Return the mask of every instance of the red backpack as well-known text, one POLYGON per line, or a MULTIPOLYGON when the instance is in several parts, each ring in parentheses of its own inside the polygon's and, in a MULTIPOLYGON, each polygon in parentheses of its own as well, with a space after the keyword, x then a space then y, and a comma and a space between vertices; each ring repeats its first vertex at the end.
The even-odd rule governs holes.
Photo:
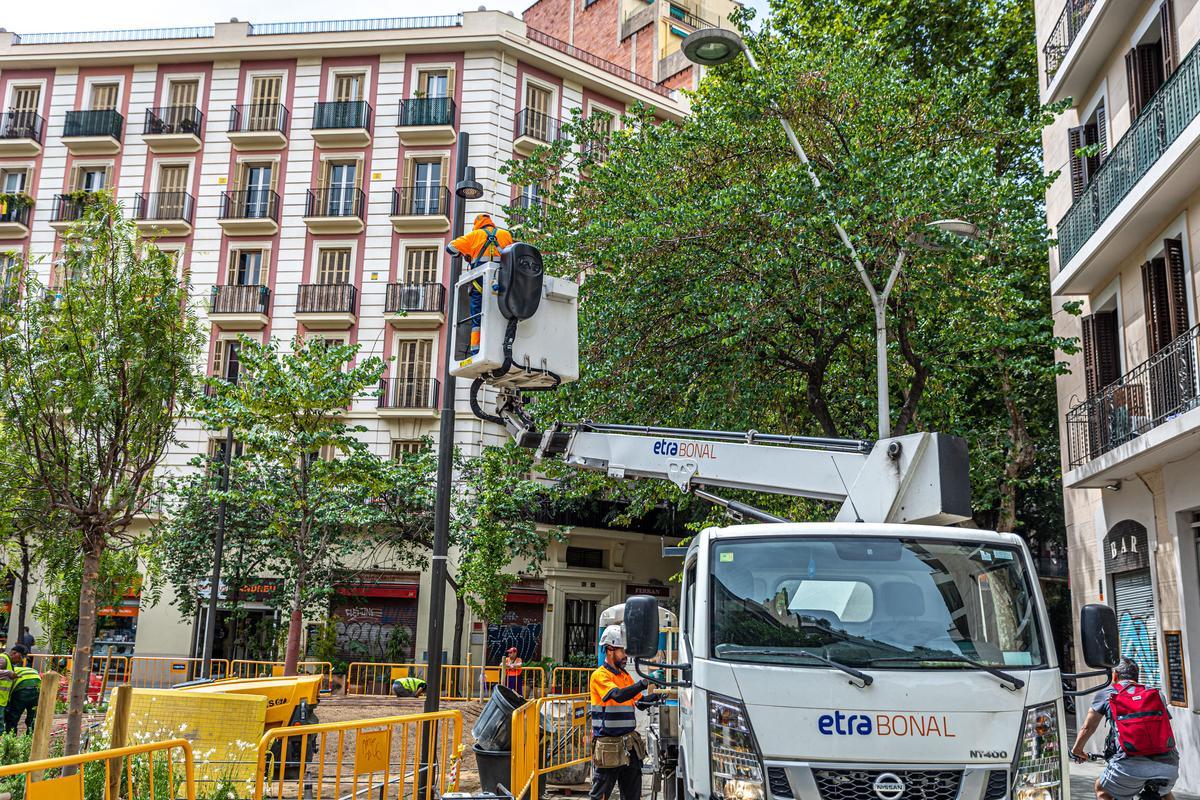
POLYGON ((1175 742, 1168 713, 1159 690, 1131 682, 1116 685, 1117 692, 1110 697, 1108 702, 1119 748, 1128 756, 1152 756, 1164 754, 1175 748, 1175 742))

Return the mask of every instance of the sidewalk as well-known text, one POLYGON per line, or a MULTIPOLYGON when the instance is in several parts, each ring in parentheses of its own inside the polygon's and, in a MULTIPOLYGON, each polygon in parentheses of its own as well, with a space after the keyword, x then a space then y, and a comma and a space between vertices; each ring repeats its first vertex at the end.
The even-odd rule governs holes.
MULTIPOLYGON (((1071 763, 1070 772, 1071 800, 1087 800, 1095 797, 1094 783, 1104 769, 1104 764, 1099 762, 1090 762, 1082 764, 1071 763)), ((1174 795, 1177 800, 1200 800, 1198 796, 1175 791, 1174 795)))

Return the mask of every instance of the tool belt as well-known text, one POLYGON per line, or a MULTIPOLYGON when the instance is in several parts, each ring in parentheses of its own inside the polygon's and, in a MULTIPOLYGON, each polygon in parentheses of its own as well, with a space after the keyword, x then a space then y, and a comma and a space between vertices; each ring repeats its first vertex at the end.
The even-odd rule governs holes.
POLYGON ((629 756, 632 751, 639 761, 645 761, 647 754, 646 743, 637 731, 622 736, 602 737, 595 737, 593 741, 592 762, 594 767, 601 769, 609 769, 627 766, 630 762, 629 756))

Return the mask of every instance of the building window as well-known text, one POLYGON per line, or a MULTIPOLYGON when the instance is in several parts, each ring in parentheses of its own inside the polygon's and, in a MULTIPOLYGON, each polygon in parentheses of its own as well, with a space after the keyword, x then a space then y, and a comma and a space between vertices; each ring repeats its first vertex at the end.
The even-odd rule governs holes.
POLYGON ((403 461, 407 456, 414 455, 422 451, 426 447, 425 442, 419 439, 403 439, 399 440, 393 440, 391 444, 391 458, 396 461, 403 461))
POLYGON ((347 284, 350 280, 350 270, 351 252, 350 248, 324 248, 319 251, 317 277, 316 284, 347 284))
POLYGON ((212 376, 233 383, 237 383, 240 373, 240 363, 239 358, 240 342, 233 340, 217 340, 214 353, 212 376))
POLYGON ((334 83, 334 102, 351 102, 362 101, 364 97, 366 78, 365 73, 340 73, 335 76, 334 83))
POLYGON ((420 70, 417 75, 417 90, 418 96, 429 98, 444 98, 449 96, 452 88, 452 69, 439 69, 437 70, 420 70))
POLYGON ((0 287, 6 290, 16 285, 21 271, 22 257, 18 254, 14 252, 0 252, 0 287))
POLYGON ((1131 117, 1136 118, 1178 66, 1179 54, 1172 0, 1163 0, 1159 8, 1159 18, 1156 24, 1152 24, 1137 43, 1125 56, 1131 111, 1131 117))
POLYGON ((260 163, 243 163, 239 165, 234 190, 245 190, 239 201, 242 205, 241 212, 246 218, 265 218, 271 214, 271 194, 276 188, 274 162, 262 162, 260 163))
POLYGON ((258 249, 238 249, 231 252, 228 285, 245 286, 253 286, 262 285, 264 276, 263 265, 264 250, 258 249))
POLYGON ((109 184, 111 172, 111 166, 77 166, 73 173, 72 190, 77 190, 89 192, 103 191, 109 184))
POLYGON ((525 108, 529 113, 525 115, 526 133, 542 141, 550 141, 551 111, 553 95, 551 90, 543 86, 527 81, 525 91, 525 108))
MULTIPOLYGON (((226 441, 225 437, 209 439, 207 454, 209 459, 214 462, 220 462, 224 460, 225 449, 226 441)), ((235 439, 232 451, 232 458, 240 458, 244 452, 244 443, 235 439)))
POLYGON ((1187 285, 1188 277, 1181 239, 1165 239, 1162 254, 1143 264, 1141 270, 1147 329, 1148 354, 1155 355, 1189 330, 1188 295, 1187 285))
POLYGON ((1107 157, 1107 125, 1105 104, 1103 100, 1084 124, 1068 130, 1069 159, 1072 194, 1072 199, 1078 199, 1107 157), (1095 153, 1081 155, 1078 151, 1084 148, 1096 149, 1095 153))
POLYGON ((116 110, 119 92, 119 83, 113 82, 91 83, 89 98, 89 110, 99 111, 104 110, 116 110))
POLYGON ((396 360, 395 364, 397 381, 402 385, 416 387, 422 391, 427 389, 431 373, 433 340, 429 338, 419 339, 401 339, 398 343, 396 360))
POLYGON ((1096 310, 1092 314, 1082 318, 1082 343, 1086 389, 1088 398, 1096 396, 1106 387, 1118 380, 1121 374, 1120 339, 1120 324, 1114 298, 1103 308, 1096 310))
POLYGON ((0 194, 20 194, 25 193, 28 179, 28 169, 23 167, 17 168, 8 167, 0 170, 0 194))
POLYGON ((566 562, 569 567, 592 569, 604 569, 604 549, 568 546, 566 553, 566 562))
POLYGON ((29 114, 38 113, 40 109, 40 96, 41 88, 39 84, 29 86, 17 86, 13 88, 11 99, 11 111, 20 114, 29 114))
POLYGON ((414 247, 406 250, 404 283, 411 285, 438 283, 439 271, 438 256, 440 251, 436 248, 414 247))
POLYGON ((191 108, 197 105, 199 82, 193 79, 187 80, 170 80, 168 91, 168 105, 172 107, 178 107, 191 108))
POLYGON ((412 196, 411 213, 415 215, 433 215, 446 211, 442 207, 442 197, 443 175, 445 167, 444 158, 435 159, 415 159, 409 162, 409 172, 412 178, 412 196))

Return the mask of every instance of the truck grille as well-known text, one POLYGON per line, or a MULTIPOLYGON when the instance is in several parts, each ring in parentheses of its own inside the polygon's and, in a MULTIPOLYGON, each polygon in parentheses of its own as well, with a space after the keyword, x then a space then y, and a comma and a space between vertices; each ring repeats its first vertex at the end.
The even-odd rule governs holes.
POLYGON ((984 796, 985 800, 1003 800, 1007 797, 1008 785, 1008 774, 1006 770, 991 770, 989 772, 984 796))
POLYGON ((822 800, 955 800, 958 796, 962 773, 954 770, 840 770, 814 769, 813 773, 822 800), (885 774, 895 775, 905 786, 899 795, 876 793, 874 786, 876 779, 885 774))
POLYGON ((776 798, 794 798, 794 794, 791 788, 785 769, 781 767, 768 767, 768 776, 771 795, 776 798))

